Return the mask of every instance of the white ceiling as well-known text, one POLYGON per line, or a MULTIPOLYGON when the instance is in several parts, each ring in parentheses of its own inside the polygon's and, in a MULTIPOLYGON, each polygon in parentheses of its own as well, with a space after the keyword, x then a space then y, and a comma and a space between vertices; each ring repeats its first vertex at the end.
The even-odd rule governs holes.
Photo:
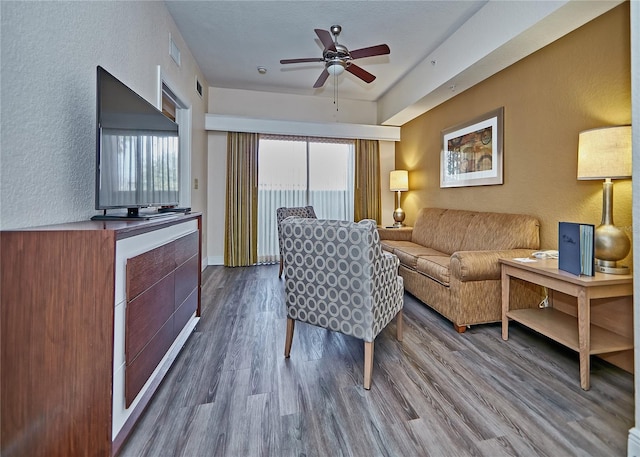
POLYGON ((280 59, 321 57, 323 48, 314 32, 315 28, 328 30, 334 23, 343 27, 338 41, 351 50, 386 43, 391 49, 390 55, 359 59, 354 62, 377 77, 370 85, 345 72, 336 79, 341 98, 378 102, 380 123, 399 125, 513 63, 619 4, 621 0, 601 1, 562 0, 554 1, 495 0, 443 1, 243 1, 166 1, 168 9, 209 84, 214 87, 333 97, 336 81, 331 76, 320 90, 311 88, 323 69, 323 63, 312 63, 280 65, 280 59), (258 74, 259 65, 268 69, 266 74, 258 74))

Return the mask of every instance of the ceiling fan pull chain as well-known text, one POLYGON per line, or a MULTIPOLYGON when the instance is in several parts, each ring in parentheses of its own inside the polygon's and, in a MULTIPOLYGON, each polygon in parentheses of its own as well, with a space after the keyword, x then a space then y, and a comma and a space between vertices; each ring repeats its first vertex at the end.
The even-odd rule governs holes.
POLYGON ((338 75, 334 73, 334 103, 336 106, 336 112, 340 111, 339 110, 339 100, 338 81, 338 75))

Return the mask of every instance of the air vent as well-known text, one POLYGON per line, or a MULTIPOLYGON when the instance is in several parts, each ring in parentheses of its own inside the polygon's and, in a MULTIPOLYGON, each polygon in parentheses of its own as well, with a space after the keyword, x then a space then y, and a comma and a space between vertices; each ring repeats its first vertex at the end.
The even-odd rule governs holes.
POLYGON ((181 65, 181 61, 180 50, 172 38, 171 34, 169 34, 170 47, 169 48, 169 53, 172 58, 179 67, 181 65))
POLYGON ((196 83, 195 87, 196 91, 202 99, 203 95, 203 91, 202 86, 197 77, 196 75, 196 78, 195 83, 196 83))

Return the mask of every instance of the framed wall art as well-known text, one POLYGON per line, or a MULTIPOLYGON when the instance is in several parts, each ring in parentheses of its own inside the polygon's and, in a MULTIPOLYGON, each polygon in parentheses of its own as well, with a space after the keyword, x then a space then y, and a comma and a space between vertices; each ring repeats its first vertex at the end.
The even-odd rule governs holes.
POLYGON ((503 184, 503 106, 467 122, 455 126, 442 131, 442 147, 440 165, 440 188, 503 184))

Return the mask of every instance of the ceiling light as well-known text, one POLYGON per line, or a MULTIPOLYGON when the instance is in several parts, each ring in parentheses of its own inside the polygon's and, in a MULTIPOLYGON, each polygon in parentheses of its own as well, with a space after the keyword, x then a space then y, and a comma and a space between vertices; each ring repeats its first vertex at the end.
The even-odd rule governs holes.
POLYGON ((265 74, 267 73, 267 69, 266 68, 262 66, 258 66, 257 69, 258 73, 261 74, 265 74))
POLYGON ((327 70, 330 75, 335 76, 342 74, 345 70, 345 64, 343 61, 339 60, 336 60, 328 62, 327 66, 327 70))

